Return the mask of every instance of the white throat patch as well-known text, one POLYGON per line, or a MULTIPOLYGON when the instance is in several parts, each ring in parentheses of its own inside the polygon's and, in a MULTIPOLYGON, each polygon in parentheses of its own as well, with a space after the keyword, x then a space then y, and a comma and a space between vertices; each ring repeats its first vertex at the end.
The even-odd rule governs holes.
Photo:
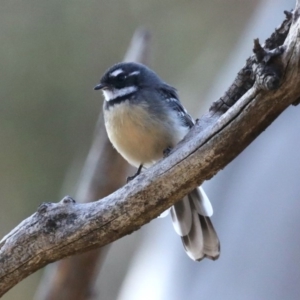
POLYGON ((104 89, 102 90, 104 97, 106 101, 111 101, 119 97, 125 96, 130 94, 133 92, 137 91, 137 87, 135 86, 128 86, 130 87, 125 87, 121 89, 114 89, 110 90, 108 89, 104 89))

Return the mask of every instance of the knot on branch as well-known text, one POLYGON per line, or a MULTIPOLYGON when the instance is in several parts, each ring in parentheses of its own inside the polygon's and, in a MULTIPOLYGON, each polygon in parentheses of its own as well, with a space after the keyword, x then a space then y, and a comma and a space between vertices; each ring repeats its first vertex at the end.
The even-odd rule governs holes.
POLYGON ((78 217, 76 213, 69 213, 63 212, 54 215, 50 217, 46 220, 45 225, 43 229, 43 232, 47 234, 55 233, 58 229, 65 229, 71 225, 74 225, 78 217))
POLYGON ((292 11, 286 11, 285 9, 284 13, 286 17, 287 20, 291 20, 293 16, 293 15, 292 11))
POLYGON ((256 75, 256 81, 259 87, 265 90, 275 90, 279 87, 282 74, 282 64, 280 58, 281 55, 284 51, 284 46, 280 46, 272 50, 268 50, 261 46, 258 39, 254 39, 254 46, 253 50, 255 57, 256 62, 253 66, 253 70, 256 75))
POLYGON ((68 195, 64 197, 60 202, 60 203, 67 204, 74 204, 77 202, 70 196, 68 195))
POLYGON ((289 32, 290 27, 293 21, 293 16, 294 16, 293 12, 285 11, 284 12, 284 13, 286 17, 282 24, 278 27, 275 30, 270 37, 271 38, 266 39, 265 44, 265 48, 271 50, 283 45, 284 42, 289 32))
POLYGON ((254 78, 252 68, 252 62, 249 58, 246 64, 238 73, 233 83, 227 90, 223 96, 212 104, 209 110, 210 112, 214 112, 215 114, 220 115, 224 113, 240 99, 254 84, 254 78))
POLYGON ((245 65, 237 75, 232 84, 221 98, 213 103, 209 110, 213 116, 219 116, 226 112, 233 105, 253 86, 255 81, 264 89, 269 90, 273 90, 279 87, 282 71, 280 56, 284 49, 282 46, 289 32, 290 27, 295 17, 295 12, 289 12, 285 11, 286 18, 283 22, 265 42, 264 48, 261 47, 258 40, 255 41, 254 52, 255 54, 248 59, 245 65))
POLYGON ((53 204, 49 202, 44 202, 38 207, 37 212, 39 214, 45 214, 48 210, 48 208, 53 204))

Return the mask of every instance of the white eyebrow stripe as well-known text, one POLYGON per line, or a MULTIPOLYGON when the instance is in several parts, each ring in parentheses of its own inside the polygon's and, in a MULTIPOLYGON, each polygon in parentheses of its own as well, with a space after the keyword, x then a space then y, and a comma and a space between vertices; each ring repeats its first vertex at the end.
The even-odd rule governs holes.
POLYGON ((106 101, 111 101, 119 97, 125 96, 130 94, 133 92, 137 91, 137 87, 135 86, 128 86, 130 87, 125 87, 121 89, 115 89, 111 90, 105 89, 102 90, 104 97, 106 101))
POLYGON ((114 71, 110 74, 111 77, 115 77, 122 73, 124 73, 123 69, 121 68, 118 69, 114 71))
POLYGON ((131 73, 127 76, 132 76, 140 74, 140 71, 135 71, 131 73))

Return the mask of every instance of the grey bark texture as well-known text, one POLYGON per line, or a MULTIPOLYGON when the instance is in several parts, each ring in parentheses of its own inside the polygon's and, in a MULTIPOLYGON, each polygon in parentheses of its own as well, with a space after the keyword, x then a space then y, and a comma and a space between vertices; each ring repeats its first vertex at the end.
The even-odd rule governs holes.
POLYGON ((241 98, 230 95, 228 99, 234 99, 230 105, 226 104, 223 97, 214 103, 208 113, 200 119, 188 135, 167 158, 160 162, 114 193, 98 201, 84 204, 77 204, 71 197, 66 197, 58 203, 45 203, 40 206, 37 212, 25 220, 0 241, 0 296, 25 277, 49 263, 65 257, 101 247, 136 230, 153 219, 205 180, 210 178, 224 167, 244 149, 283 111, 290 105, 299 101, 300 93, 300 40, 300 4, 298 0, 293 14, 287 16, 285 37, 278 41, 282 34, 275 34, 272 45, 262 48, 257 41, 255 45, 255 54, 247 63, 247 72, 251 80, 241 94, 241 98))

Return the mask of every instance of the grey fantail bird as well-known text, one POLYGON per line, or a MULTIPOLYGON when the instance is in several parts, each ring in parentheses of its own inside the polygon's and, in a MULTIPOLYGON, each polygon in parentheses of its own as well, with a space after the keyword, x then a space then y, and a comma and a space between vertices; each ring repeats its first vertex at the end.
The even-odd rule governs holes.
MULTIPOLYGON (((194 124, 193 120, 179 100, 175 89, 161 80, 154 72, 144 65, 136 63, 119 63, 107 70, 94 90, 102 90, 105 100, 103 105, 105 124, 108 136, 115 149, 132 165, 138 168, 137 176, 143 168, 147 168, 162 158, 166 150, 174 147, 187 133, 194 124)), ((205 257, 215 260, 220 256, 220 243, 210 219, 213 211, 210 201, 201 187, 195 189, 170 208, 174 229, 181 237, 185 250, 190 258, 199 261, 205 257)))

